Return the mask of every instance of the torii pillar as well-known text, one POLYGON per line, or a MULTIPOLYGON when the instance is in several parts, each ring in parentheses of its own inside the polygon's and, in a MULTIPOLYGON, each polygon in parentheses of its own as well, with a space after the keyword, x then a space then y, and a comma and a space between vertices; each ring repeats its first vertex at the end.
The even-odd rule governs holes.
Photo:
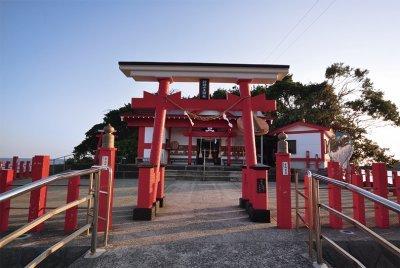
POLYGON ((159 78, 158 80, 159 84, 158 93, 159 102, 155 110, 155 116, 154 121, 152 141, 149 164, 145 164, 139 167, 138 194, 138 199, 137 206, 133 212, 133 220, 151 220, 155 212, 157 201, 162 207, 164 203, 164 174, 165 170, 161 165, 161 157, 162 143, 164 134, 166 115, 166 97, 167 97, 171 80, 170 78, 159 78))
POLYGON ((251 100, 251 95, 250 86, 251 80, 245 79, 247 80, 240 80, 236 83, 239 85, 240 95, 244 99, 242 104, 243 134, 244 136, 246 165, 242 171, 245 172, 245 176, 241 176, 247 181, 242 182, 242 197, 239 201, 239 206, 246 208, 252 221, 261 222, 270 222, 270 212, 268 209, 268 199, 267 178, 268 166, 257 164, 253 115, 251 100))

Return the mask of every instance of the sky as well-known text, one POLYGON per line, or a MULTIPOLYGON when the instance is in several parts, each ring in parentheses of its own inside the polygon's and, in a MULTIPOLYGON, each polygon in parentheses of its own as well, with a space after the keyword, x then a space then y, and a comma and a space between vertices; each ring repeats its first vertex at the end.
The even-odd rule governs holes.
MULTIPOLYGON (((102 121, 104 113, 130 102, 130 98, 141 96, 143 90, 154 91, 158 86, 153 83, 136 82, 125 77, 118 68, 118 61, 167 61, 288 64, 295 80, 305 83, 323 81, 326 67, 335 62, 341 62, 370 70, 370 76, 376 87, 384 91, 386 97, 400 106, 400 93, 396 81, 400 74, 400 1, 311 0, 265 1, 202 0, 197 1, 11 1, 0 0, 0 158, 15 155, 30 157, 36 154, 49 154, 53 157, 67 155, 83 140, 85 132, 93 125, 102 121)), ((385 127, 371 130, 369 135, 381 145, 400 158, 400 128, 385 127)), ((197 84, 173 84, 172 89, 181 89, 184 94, 195 95, 197 84)))

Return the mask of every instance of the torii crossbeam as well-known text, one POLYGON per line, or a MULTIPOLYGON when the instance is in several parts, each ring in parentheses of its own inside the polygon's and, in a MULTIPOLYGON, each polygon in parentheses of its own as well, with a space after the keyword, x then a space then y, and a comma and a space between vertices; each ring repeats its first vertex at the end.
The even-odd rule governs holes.
MULTIPOLYGON (((244 98, 227 92, 227 99, 210 99, 206 100, 198 99, 181 99, 181 92, 177 92, 166 97, 144 91, 143 94, 143 98, 132 98, 132 108, 144 108, 146 109, 155 108, 162 105, 164 109, 171 110, 182 109, 186 111, 190 111, 213 110, 222 112, 223 111, 242 111, 244 98)), ((276 100, 267 100, 264 94, 251 97, 251 110, 254 111, 271 112, 276 110, 276 100)))

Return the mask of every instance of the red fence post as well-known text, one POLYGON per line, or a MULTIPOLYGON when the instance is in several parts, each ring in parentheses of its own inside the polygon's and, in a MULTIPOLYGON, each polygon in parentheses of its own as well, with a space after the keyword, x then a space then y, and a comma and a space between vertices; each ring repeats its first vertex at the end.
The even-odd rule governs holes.
POLYGON ((18 156, 13 156, 12 161, 12 167, 14 174, 14 178, 17 178, 16 174, 17 176, 18 164, 18 156))
MULTIPOLYGON (((31 190, 30 201, 30 205, 29 210, 28 221, 30 222, 41 216, 45 214, 46 202, 47 192, 47 188, 48 187, 44 186, 40 188, 32 191, 31 190)), ((50 157, 48 155, 44 156, 34 156, 32 163, 32 181, 36 181, 44 178, 49 176, 50 157)), ((44 224, 42 223, 33 229, 33 231, 39 231, 43 230, 44 224)))
POLYGON ((99 160, 101 165, 110 167, 112 171, 112 177, 110 182, 109 179, 109 171, 105 170, 101 171, 100 180, 100 191, 102 192, 99 196, 99 214, 98 229, 100 232, 106 230, 106 222, 100 218, 106 219, 107 215, 108 203, 109 194, 111 196, 109 220, 109 229, 112 225, 112 215, 114 184, 115 172, 115 164, 116 148, 114 148, 114 135, 111 133, 115 132, 114 128, 109 124, 104 128, 104 132, 102 140, 102 147, 98 151, 99 160), (109 193, 109 186, 111 191, 109 193))
POLYGON ((276 153, 276 191, 277 223, 277 227, 281 229, 292 229, 291 212, 291 180, 290 163, 289 154, 281 153, 276 153))
MULTIPOLYGON (((365 201, 363 196, 359 194, 355 193, 352 193, 353 203, 353 213, 354 219, 360 222, 365 225, 366 224, 365 213, 365 201)), ((361 188, 363 188, 363 184, 362 180, 361 175, 357 174, 352 174, 351 181, 352 184, 361 188)))
MULTIPOLYGON (((5 200, 7 201, 0 202, 0 232, 3 232, 7 231, 8 227, 9 220, 10 204, 10 200, 5 200)), ((0 193, 3 193, 11 189, 11 188, 13 181, 13 174, 14 176, 13 170, 9 169, 3 169, 5 170, 0 170, 0 193)))
POLYGON ((25 176, 24 174, 25 178, 29 178, 30 176, 30 163, 31 163, 30 161, 26 161, 25 172, 25 176))
MULTIPOLYGON (((388 188, 387 171, 385 163, 373 163, 372 165, 373 183, 373 187, 374 193, 384 198, 388 198, 388 188)), ((385 207, 374 202, 375 214, 375 222, 377 227, 382 228, 389 228, 389 210, 385 207)))
MULTIPOLYGON (((331 185, 333 184, 328 184, 328 188, 329 206, 336 210, 341 212, 342 210, 341 193, 341 189, 339 186, 331 185)), ((340 166, 338 162, 331 161, 329 162, 328 163, 328 177, 334 179, 338 180, 342 180, 342 171, 340 166)), ((343 223, 341 218, 337 216, 330 212, 329 217, 329 223, 331 228, 336 229, 340 229, 343 227, 343 223)))
MULTIPOLYGON (((78 213, 78 207, 76 206, 66 210, 65 216, 64 231, 67 233, 74 231, 77 227, 77 223, 78 223, 77 219, 78 213)), ((72 201, 78 200, 79 196, 80 176, 75 176, 77 177, 69 178, 68 182, 67 203, 74 202, 72 201)))
MULTIPOLYGON (((396 193, 397 199, 397 203, 399 203, 400 205, 400 176, 398 175, 398 171, 393 171, 393 186, 395 187, 395 191, 394 192, 396 193)), ((398 214, 398 219, 400 224, 400 214, 398 214)))
POLYGON ((366 180, 365 183, 366 187, 372 187, 371 174, 371 170, 367 169, 365 169, 365 176, 366 180))
POLYGON ((290 155, 288 152, 287 135, 284 133, 280 133, 278 136, 278 153, 276 153, 276 191, 277 223, 277 227, 281 229, 292 229, 291 212, 291 183, 290 160, 290 155))
POLYGON ((23 178, 24 176, 24 171, 25 163, 24 161, 20 161, 19 164, 19 168, 17 177, 19 178, 23 178))

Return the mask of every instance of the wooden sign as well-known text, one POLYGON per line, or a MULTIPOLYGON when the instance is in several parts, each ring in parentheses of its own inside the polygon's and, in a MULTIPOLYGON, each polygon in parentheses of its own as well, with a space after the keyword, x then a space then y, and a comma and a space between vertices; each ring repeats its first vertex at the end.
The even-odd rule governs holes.
POLYGON ((200 79, 199 84, 199 95, 200 99, 208 99, 210 98, 209 93, 209 79, 200 79))
POLYGON ((282 162, 282 174, 285 175, 289 175, 289 167, 288 162, 282 162))

